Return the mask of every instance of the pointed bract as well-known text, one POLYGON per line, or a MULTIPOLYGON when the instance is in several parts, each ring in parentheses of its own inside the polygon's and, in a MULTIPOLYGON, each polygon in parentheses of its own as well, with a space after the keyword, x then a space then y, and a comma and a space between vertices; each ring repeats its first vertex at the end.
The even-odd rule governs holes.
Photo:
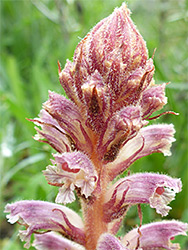
POLYGON ((37 133, 34 138, 34 139, 39 141, 42 142, 47 143, 51 146, 58 152, 60 153, 65 152, 69 152, 73 149, 75 148, 74 142, 70 140, 70 137, 68 137, 65 131, 61 128, 56 119, 53 118, 46 110, 42 109, 39 115, 40 118, 30 119, 30 121, 33 121, 37 126, 41 127, 41 131, 38 127, 35 127, 37 133))

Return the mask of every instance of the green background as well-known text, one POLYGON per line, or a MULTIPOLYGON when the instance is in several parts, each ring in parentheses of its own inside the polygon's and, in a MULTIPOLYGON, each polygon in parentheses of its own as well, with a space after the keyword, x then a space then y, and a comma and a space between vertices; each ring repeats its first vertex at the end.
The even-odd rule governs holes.
MULTIPOLYGON (((48 90, 52 90, 62 94, 64 93, 58 81, 58 74, 57 61, 64 65, 67 58, 71 60, 77 44, 97 22, 111 13, 115 7, 120 6, 123 1, 117 0, 14 0, 0 0, 0 82, 0 115, 1 119, 0 128, 0 162, 1 190, 0 197, 1 209, 0 213, 1 225, 1 231, 0 248, 4 250, 18 250, 23 249, 23 245, 17 237, 19 225, 10 225, 6 222, 3 210, 6 203, 24 199, 36 199, 53 201, 59 189, 48 185, 41 171, 50 163, 51 148, 33 140, 31 136, 35 135, 34 125, 25 119, 36 117, 40 111, 42 103, 48 99, 48 90)), ((163 111, 172 110, 179 113, 179 116, 167 115, 158 119, 156 123, 174 123, 176 130, 176 141, 172 147, 172 156, 166 158, 161 154, 154 154, 139 160, 130 168, 131 172, 142 172, 149 171, 163 173, 183 179, 183 190, 170 205, 172 209, 166 219, 172 218, 184 221, 188 221, 188 151, 188 131, 187 127, 188 109, 188 81, 188 3, 184 0, 131 0, 126 2, 132 12, 132 18, 147 43, 149 53, 151 57, 155 48, 157 48, 154 59, 156 69, 155 74, 156 83, 171 82, 167 87, 166 93, 168 98, 168 102, 163 111)), ((128 213, 119 235, 123 234, 139 222, 136 210, 133 206, 128 213)), ((142 206, 144 223, 159 220, 160 216, 156 215, 155 211, 147 206, 142 206)), ((177 241, 181 242, 182 249, 188 249, 187 237, 178 236, 177 241)), ((80 208, 78 203, 69 205, 78 212, 80 208)))

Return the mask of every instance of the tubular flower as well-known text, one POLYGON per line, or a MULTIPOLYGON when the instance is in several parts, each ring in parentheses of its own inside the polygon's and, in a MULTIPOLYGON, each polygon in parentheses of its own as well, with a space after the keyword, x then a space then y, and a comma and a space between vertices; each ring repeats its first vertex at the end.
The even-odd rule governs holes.
POLYGON ((74 53, 73 61, 67 61, 63 70, 59 67, 59 80, 64 89, 69 100, 60 94, 49 92, 49 98, 44 104, 38 118, 30 119, 36 126, 36 140, 49 144, 57 153, 53 154, 52 164, 48 166, 43 172, 48 184, 59 187, 59 191, 55 202, 64 204, 73 202, 77 196, 81 204, 83 219, 75 212, 65 206, 41 201, 20 201, 7 205, 5 209, 9 223, 17 222, 27 228, 19 233, 22 240, 26 241, 25 247, 29 248, 31 234, 34 234, 34 241, 31 245, 40 250, 68 249, 93 250, 121 250, 178 249, 179 245, 171 242, 172 238, 180 234, 185 235, 187 230, 187 224, 176 221, 157 222, 142 226, 142 216, 140 204, 144 203, 155 209, 157 213, 166 216, 171 208, 167 205, 175 198, 175 194, 181 191, 182 185, 181 180, 173 178, 163 174, 145 173, 138 173, 114 180, 119 175, 125 171, 136 160, 153 153, 159 152, 167 156, 171 154, 170 150, 174 137, 175 130, 172 124, 164 124, 148 125, 150 120, 157 118, 166 113, 174 113, 170 111, 155 115, 153 113, 160 110, 167 102, 165 95, 165 88, 166 84, 156 85, 153 78, 154 71, 153 58, 149 58, 145 42, 130 18, 130 12, 124 3, 120 8, 116 8, 112 14, 98 23, 79 43, 74 53), (122 239, 115 236, 128 209, 137 204, 141 225, 127 233, 122 239))
POLYGON ((178 244, 174 244, 170 241, 173 240, 175 236, 180 235, 186 235, 185 232, 187 229, 187 225, 184 223, 173 220, 174 221, 165 221, 152 223, 142 226, 140 230, 140 235, 138 232, 138 227, 136 230, 136 228, 131 231, 122 239, 122 243, 126 245, 127 245, 128 249, 135 249, 137 240, 138 238, 140 239, 140 243, 139 247, 144 250, 151 249, 165 249, 169 250, 174 249, 172 250, 180 249, 178 244))
POLYGON ((44 233, 50 231, 55 231, 72 239, 75 241, 83 244, 85 239, 84 226, 82 220, 79 215, 67 207, 47 202, 39 201, 21 201, 6 205, 5 212, 11 214, 6 216, 11 224, 18 222, 20 224, 26 226, 27 230, 20 231, 19 234, 21 239, 26 242, 25 247, 29 249, 30 243, 30 238, 32 233, 44 233))
POLYGON ((135 174, 121 179, 111 186, 107 192, 105 196, 104 211, 104 220, 110 221, 115 218, 122 216, 121 211, 126 210, 129 206, 137 204, 146 203, 150 204, 151 207, 156 209, 156 212, 162 215, 162 216, 166 216, 171 208, 166 205, 175 198, 175 193, 181 192, 181 187, 182 185, 180 179, 174 179, 170 177, 165 175, 146 173, 141 173, 139 174, 135 174))

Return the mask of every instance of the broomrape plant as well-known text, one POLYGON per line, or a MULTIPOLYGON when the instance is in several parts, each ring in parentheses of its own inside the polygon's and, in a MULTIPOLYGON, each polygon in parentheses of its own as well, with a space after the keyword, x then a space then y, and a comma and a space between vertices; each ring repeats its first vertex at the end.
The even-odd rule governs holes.
POLYGON ((186 235, 187 225, 176 220, 156 222, 142 226, 142 214, 140 204, 144 203, 155 209, 157 213, 166 216, 171 208, 167 205, 175 198, 175 194, 181 191, 182 184, 180 179, 175 179, 166 175, 151 173, 136 173, 117 180, 117 176, 126 171, 131 164, 138 159, 156 152, 162 152, 165 156, 170 155, 170 148, 174 138, 174 128, 172 124, 148 125, 149 121, 169 112, 162 113, 157 116, 150 116, 156 111, 160 110, 167 102, 164 91, 166 84, 156 85, 153 78, 154 71, 153 58, 149 59, 145 42, 130 18, 130 12, 124 3, 120 8, 116 8, 112 14, 98 23, 77 46, 72 62, 68 60, 63 71, 59 64, 59 80, 69 99, 54 92, 49 92, 49 100, 43 104, 39 117, 31 120, 38 126, 35 139, 42 142, 47 143, 57 151, 53 156, 52 164, 48 166, 43 172, 48 184, 59 187, 59 192, 54 202, 61 204, 39 201, 20 201, 6 205, 5 212, 10 213, 7 217, 10 223, 18 223, 25 226, 27 230, 21 230, 19 234, 21 239, 26 242, 24 246, 29 249, 31 235, 34 234, 33 246, 40 250, 84 249, 91 250, 156 249, 179 249, 179 245, 170 242, 177 235, 186 235), (140 225, 129 232, 121 239, 115 236, 129 208, 137 204, 140 225), (83 219, 75 212, 63 205, 75 201, 75 195, 79 198, 82 209, 83 219))

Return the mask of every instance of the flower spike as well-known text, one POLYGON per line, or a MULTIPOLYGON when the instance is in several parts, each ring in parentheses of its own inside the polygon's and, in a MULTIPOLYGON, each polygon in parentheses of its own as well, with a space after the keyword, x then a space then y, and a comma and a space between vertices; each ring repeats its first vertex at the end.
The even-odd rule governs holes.
POLYGON ((26 242, 25 247, 29 247, 32 233, 35 239, 32 245, 39 250, 69 249, 74 250, 140 250, 179 249, 179 245, 171 242, 172 238, 177 235, 186 235, 187 224, 176 221, 161 221, 142 226, 142 218, 146 215, 141 212, 141 203, 149 204, 160 216, 166 216, 171 208, 169 204, 181 190, 182 186, 181 180, 163 174, 147 173, 138 173, 122 178, 117 177, 131 166, 136 160, 153 153, 163 153, 165 157, 172 155, 170 150, 174 137, 175 130, 173 124, 162 124, 148 125, 150 120, 156 119, 165 114, 176 114, 171 111, 158 112, 167 102, 165 91, 166 84, 156 85, 153 78, 154 70, 153 57, 149 58, 146 44, 130 17, 130 12, 124 2, 120 8, 116 8, 112 14, 98 23, 80 42, 76 48, 72 63, 68 59, 63 70, 58 62, 59 79, 69 99, 57 93, 49 92, 49 98, 44 104, 38 118, 30 119, 37 126, 35 140, 49 144, 55 151, 52 162, 43 172, 48 184, 59 187, 59 191, 54 202, 64 204, 73 202, 77 197, 81 207, 83 220, 77 213, 64 206, 42 201, 20 201, 6 205, 5 212, 10 214, 6 216, 11 224, 17 222, 27 228, 20 232, 20 238, 26 242), (138 206, 140 226, 127 233, 123 238, 115 237, 129 208, 134 205, 138 206))

